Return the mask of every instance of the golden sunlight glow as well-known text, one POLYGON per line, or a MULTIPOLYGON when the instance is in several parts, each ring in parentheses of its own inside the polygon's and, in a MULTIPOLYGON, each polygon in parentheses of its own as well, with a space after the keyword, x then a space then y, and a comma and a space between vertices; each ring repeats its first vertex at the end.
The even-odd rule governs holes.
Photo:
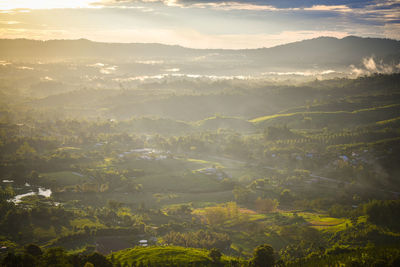
POLYGON ((13 0, 11 1, 0 1, 0 10, 24 9, 43 9, 64 8, 79 8, 90 7, 91 2, 92 3, 97 1, 93 0, 13 0))

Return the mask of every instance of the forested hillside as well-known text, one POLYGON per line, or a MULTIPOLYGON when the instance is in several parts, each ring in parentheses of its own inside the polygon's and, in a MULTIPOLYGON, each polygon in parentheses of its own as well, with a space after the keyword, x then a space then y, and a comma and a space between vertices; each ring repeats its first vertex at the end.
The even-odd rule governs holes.
POLYGON ((85 40, 35 41, 29 40, 0 40, 0 261, 3 266, 255 266, 398 266, 400 259, 400 179, 400 107, 399 40, 350 37, 341 39, 321 37, 271 48, 239 50, 203 50, 156 44, 132 44, 98 43, 85 40))

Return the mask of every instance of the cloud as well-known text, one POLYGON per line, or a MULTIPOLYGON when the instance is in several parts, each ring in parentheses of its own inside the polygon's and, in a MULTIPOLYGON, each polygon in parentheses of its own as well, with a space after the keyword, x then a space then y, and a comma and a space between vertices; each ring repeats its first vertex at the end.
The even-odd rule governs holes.
MULTIPOLYGON (((349 35, 356 35, 366 37, 379 37, 400 39, 400 0, 387 1, 309 0, 199 0, 73 0, 68 5, 82 6, 82 2, 87 4, 87 8, 59 8, 23 10, 30 13, 23 13, 17 10, 0 10, 0 38, 66 39, 86 38, 97 41, 116 42, 153 42, 179 45, 198 48, 247 48, 268 47, 285 43, 323 36, 343 37, 349 35), (7 22, 21 22, 15 25, 7 22)), ((30 0, 15 0, 15 2, 35 2, 30 0)), ((43 0, 47 2, 61 2, 52 0, 43 0)))
POLYGON ((0 1, 0 10, 5 10, 28 9, 44 9, 65 8, 76 8, 89 7, 93 0, 70 0, 66 1, 46 0, 13 0, 11 1, 0 1))
POLYGON ((345 12, 352 12, 353 10, 347 6, 345 5, 334 5, 330 6, 324 5, 314 5, 314 6, 306 8, 304 8, 304 10, 311 11, 328 11, 345 12))
POLYGON ((342 13, 347 15, 346 20, 363 20, 372 23, 376 20, 376 24, 381 24, 385 22, 391 23, 391 21, 400 17, 400 0, 387 0, 385 1, 373 0, 284 0, 103 0, 91 3, 93 5, 107 7, 132 8, 148 4, 156 5, 156 4, 170 7, 193 8, 214 10, 235 11, 266 12, 278 12, 283 13, 290 12, 293 14, 318 14, 332 16, 340 16, 342 13))
POLYGON ((25 9, 19 8, 10 10, 2 9, 0 7, 0 15, 4 14, 7 15, 12 15, 20 13, 29 13, 30 11, 30 9, 27 9, 23 8, 25 9))
POLYGON ((31 30, 33 29, 19 28, 0 28, 0 34, 1 38, 12 39, 20 38, 35 39, 40 40, 63 39, 68 39, 68 33, 66 30, 56 29, 52 29, 54 30, 49 29, 45 30, 37 29, 31 30))
POLYGON ((371 5, 377 5, 384 6, 389 4, 393 5, 399 2, 397 0, 387 1, 365 0, 101 0, 94 3, 96 5, 104 5, 108 6, 115 5, 129 5, 141 3, 162 3, 169 6, 184 6, 207 7, 240 6, 246 9, 250 7, 260 9, 264 7, 268 9, 301 9, 322 6, 328 7, 332 6, 334 7, 361 8, 371 5))
POLYGON ((388 64, 384 64, 383 61, 376 62, 375 58, 371 56, 372 57, 363 58, 362 62, 362 66, 358 68, 353 65, 350 66, 352 74, 357 77, 362 76, 367 76, 379 73, 380 74, 385 74, 400 73, 400 63, 388 64))
POLYGON ((371 57, 369 58, 364 58, 363 60, 363 64, 365 68, 369 71, 377 71, 377 67, 375 62, 373 58, 371 57))
POLYGON ((277 11, 279 10, 275 7, 270 5, 257 5, 249 3, 233 2, 223 2, 219 3, 212 2, 208 3, 195 3, 191 5, 191 7, 198 8, 210 8, 229 11, 230 10, 238 10, 257 11, 277 11))
POLYGON ((387 24, 383 26, 383 32, 384 36, 392 38, 399 40, 400 40, 400 23, 396 23, 394 24, 387 24))
POLYGON ((0 21, 0 24, 11 25, 20 24, 20 22, 18 21, 0 21))

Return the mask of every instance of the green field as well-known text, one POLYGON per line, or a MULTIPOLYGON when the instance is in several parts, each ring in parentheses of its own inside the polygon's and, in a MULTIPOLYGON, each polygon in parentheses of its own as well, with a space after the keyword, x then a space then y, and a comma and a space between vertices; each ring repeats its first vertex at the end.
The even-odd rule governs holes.
MULTIPOLYGON (((168 246, 166 247, 137 247, 116 252, 109 255, 109 259, 113 259, 113 262, 118 263, 122 265, 127 264, 130 266, 134 265, 135 266, 141 263, 145 266, 149 266, 150 264, 166 266, 186 266, 190 265, 201 266, 209 266, 213 265, 213 261, 208 255, 208 250, 199 249, 168 246)), ((237 259, 225 256, 224 256, 220 259, 223 266, 228 265, 229 261, 237 259)))

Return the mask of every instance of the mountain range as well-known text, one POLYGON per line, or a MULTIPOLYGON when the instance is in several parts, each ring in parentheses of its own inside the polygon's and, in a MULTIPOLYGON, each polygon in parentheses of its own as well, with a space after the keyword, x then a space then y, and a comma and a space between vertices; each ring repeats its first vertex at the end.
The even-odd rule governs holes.
MULTIPOLYGON (((287 70, 321 68, 341 68, 360 64, 365 57, 373 57, 380 62, 388 64, 398 64, 400 57, 400 41, 390 39, 370 38, 364 38, 351 36, 340 39, 329 37, 321 37, 268 48, 232 50, 224 49, 192 49, 179 46, 149 43, 103 43, 90 41, 85 39, 73 40, 55 40, 43 41, 23 39, 0 39, 0 58, 5 60, 20 59, 39 59, 43 60, 64 59, 86 59, 105 60, 118 62, 137 61, 172 62, 187 66, 206 65, 217 68, 238 69, 235 73, 241 73, 240 69, 269 71, 283 69, 287 70)), ((241 71, 245 74, 249 71, 241 71)))

